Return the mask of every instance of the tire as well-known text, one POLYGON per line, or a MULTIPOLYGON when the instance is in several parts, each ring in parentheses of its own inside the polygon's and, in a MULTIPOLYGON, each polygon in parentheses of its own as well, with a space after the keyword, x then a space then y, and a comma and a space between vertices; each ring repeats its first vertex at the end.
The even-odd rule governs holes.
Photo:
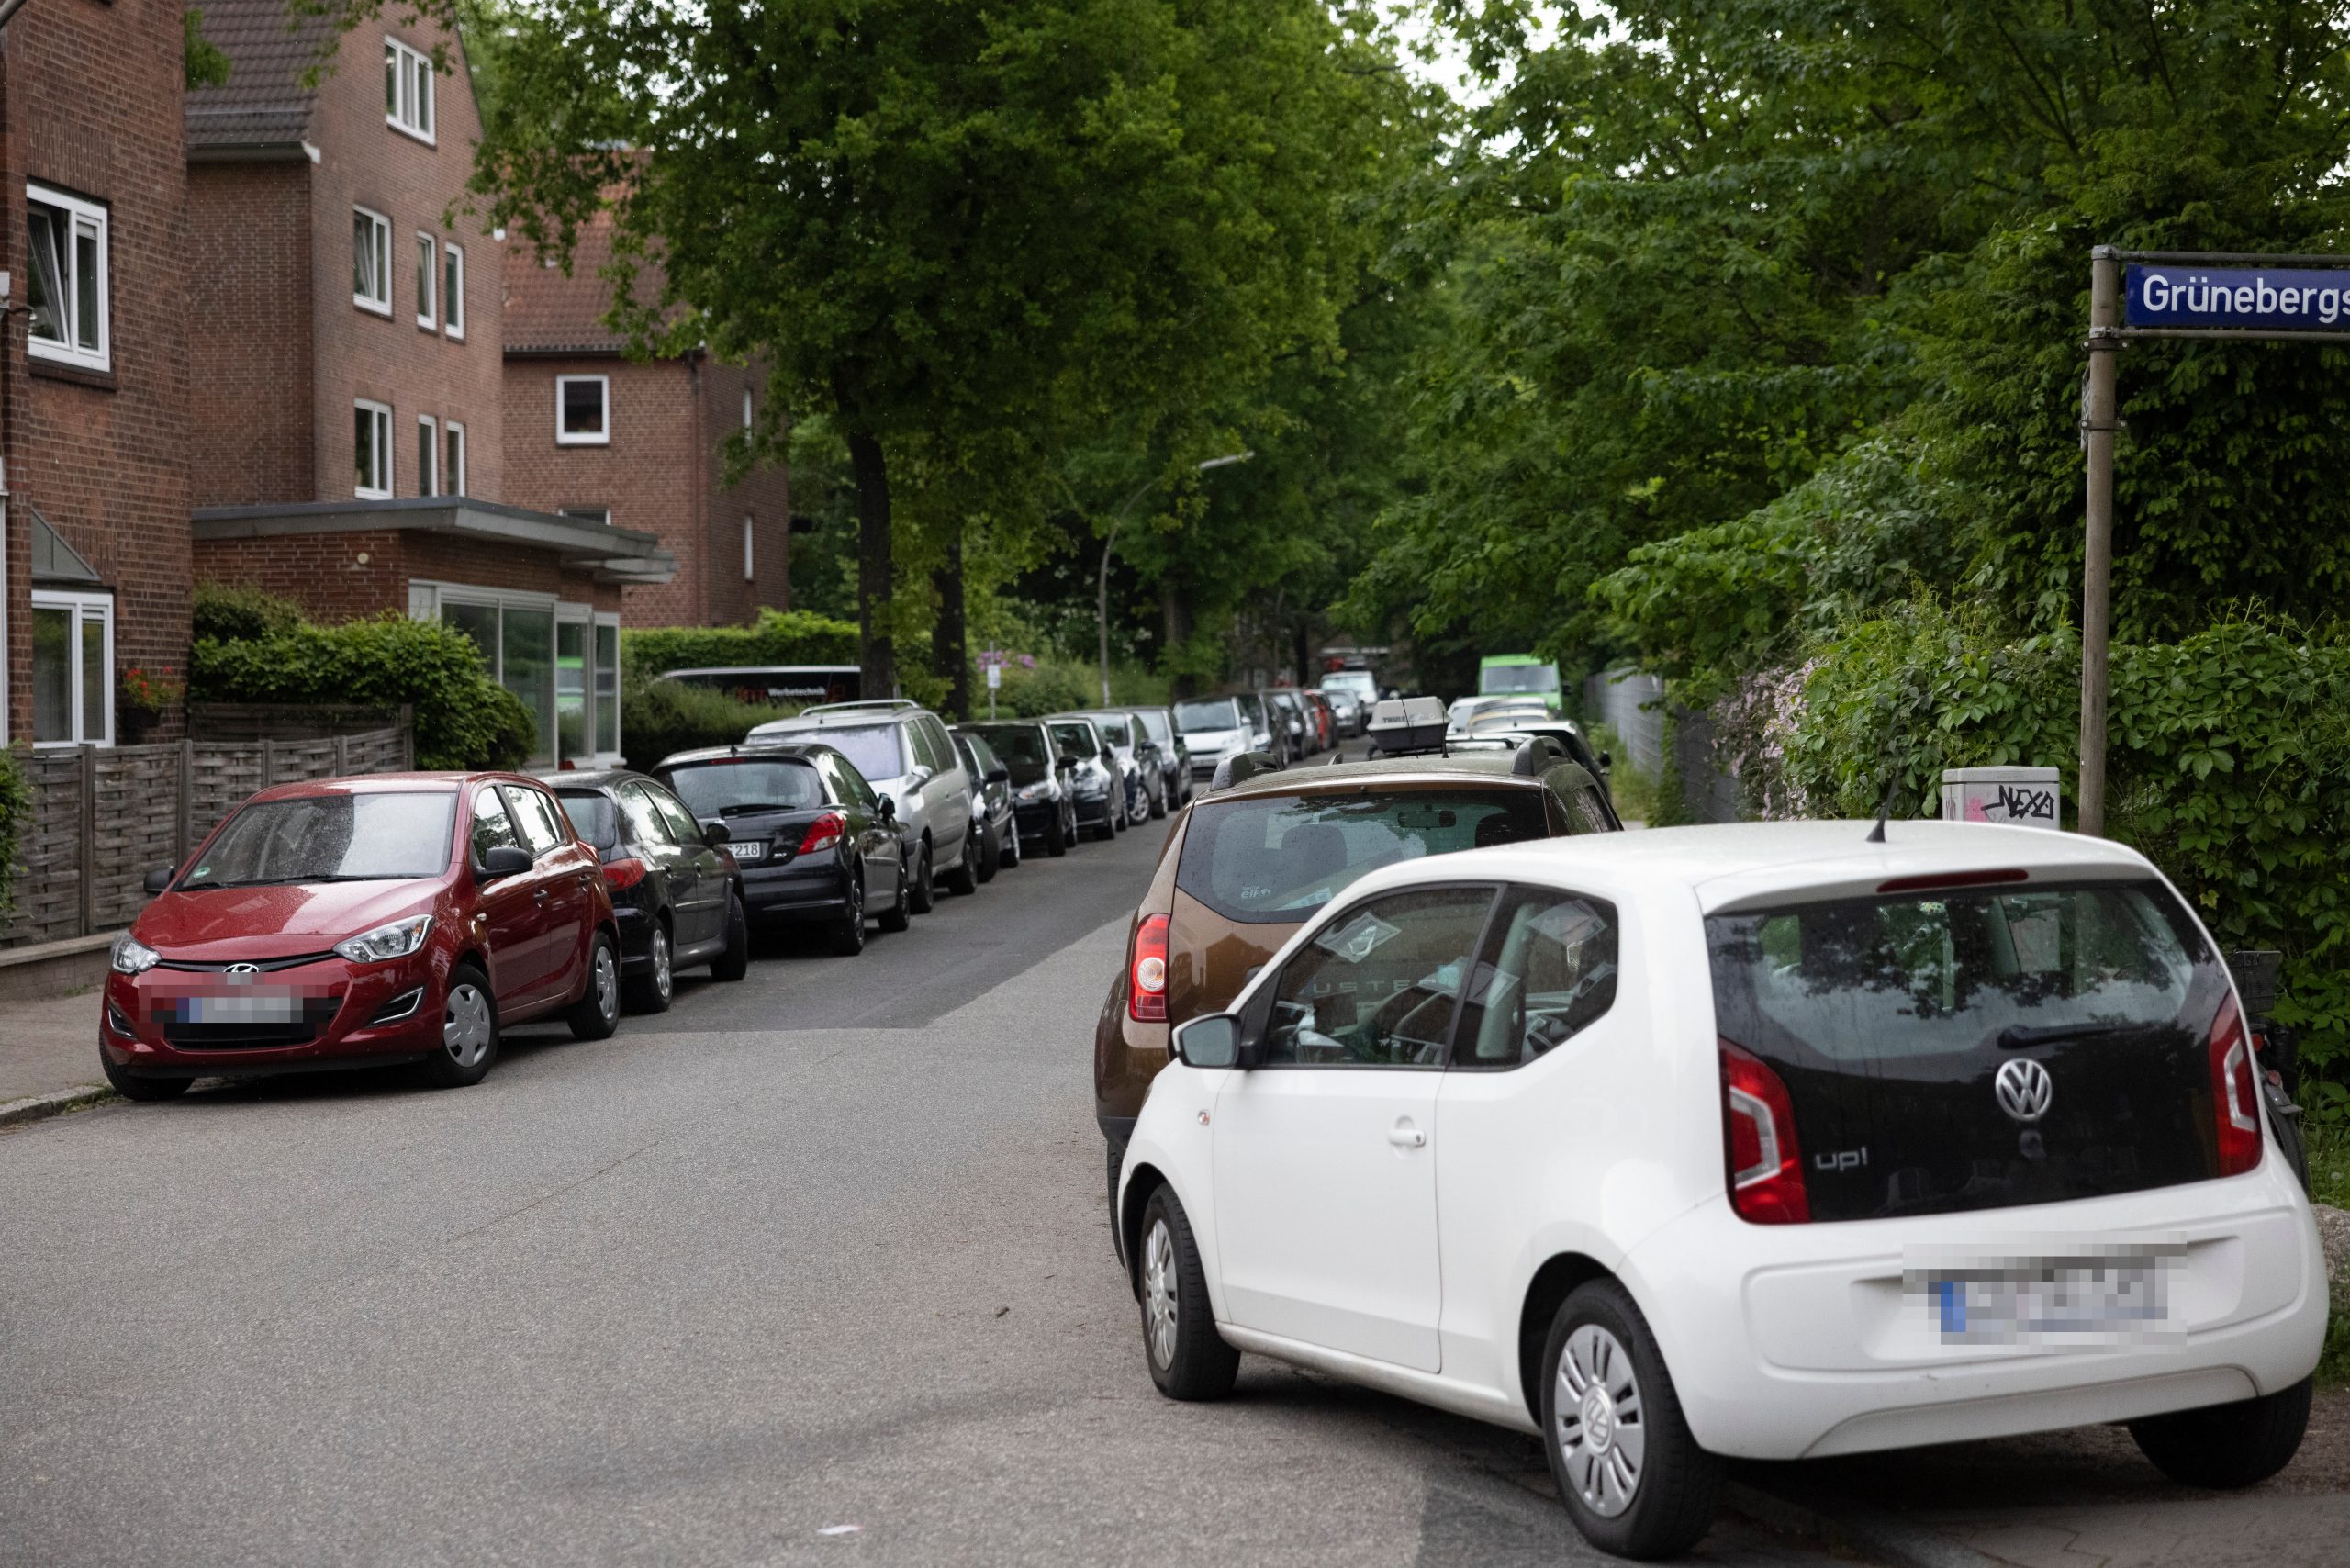
POLYGON ((1162 776, 1158 789, 1150 793, 1148 804, 1148 817, 1153 820, 1163 819, 1169 812, 1167 788, 1162 776))
POLYGON ((978 891, 980 879, 978 874, 977 860, 979 848, 973 836, 978 828, 967 827, 963 845, 957 866, 947 872, 943 879, 947 891, 959 896, 971 896, 978 891))
POLYGON ((2183 1484, 2212 1490, 2231 1490, 2253 1485, 2278 1473, 2292 1460, 2304 1437, 2311 1406, 2312 1381, 2307 1378, 2277 1393, 2236 1403, 2152 1417, 2128 1423, 2129 1430, 2143 1454, 2169 1478, 2183 1484))
POLYGON ((977 868, 977 879, 981 884, 992 881, 1002 861, 1002 854, 996 833, 990 826, 983 834, 977 868))
MULTIPOLYGON (((850 876, 843 913, 831 928, 829 935, 830 951, 836 956, 856 957, 863 951, 867 938, 864 876, 861 868, 850 876)), ((902 930, 902 889, 896 913, 901 917, 899 924, 892 926, 889 915, 882 918, 883 930, 902 930)))
POLYGON ((1129 824, 1130 812, 1122 789, 1114 802, 1114 808, 1109 815, 1110 831, 1104 837, 1113 837, 1124 833, 1129 824))
POLYGON ((935 902, 932 849, 928 841, 924 840, 920 846, 915 865, 909 876, 905 907, 914 916, 933 913, 935 902))
POLYGON ((165 1078, 134 1074, 116 1066, 101 1050, 100 1060, 106 1080, 116 1093, 126 1100, 138 1103, 160 1103, 178 1099, 188 1091, 194 1079, 185 1077, 165 1078))
POLYGON ((906 871, 901 862, 898 880, 897 893, 891 908, 878 917, 878 923, 881 931, 891 934, 902 933, 909 929, 911 923, 906 871))
POLYGON ((466 1087, 482 1081, 497 1058, 499 1038, 494 995, 486 975, 471 965, 461 965, 452 971, 444 997, 442 1048, 428 1057, 419 1070, 424 1083, 438 1088, 466 1087))
POLYGON ((1015 815, 1009 823, 1002 839, 999 869, 1015 868, 1024 862, 1024 851, 1015 815))
POLYGON ((1139 1231, 1137 1274, 1142 1282, 1141 1308, 1146 1361, 1156 1386, 1167 1397, 1185 1401, 1212 1401, 1228 1396, 1236 1381, 1240 1354, 1223 1339, 1214 1326, 1202 1263, 1185 1212, 1170 1187, 1162 1185, 1150 1196, 1139 1231))
POLYGON ((1610 1279, 1580 1285, 1562 1305, 1548 1336, 1541 1366, 1543 1440, 1550 1469, 1574 1525, 1592 1545, 1617 1555, 1643 1560, 1679 1555, 1703 1538, 1717 1515, 1726 1476, 1723 1462, 1699 1448, 1683 1415, 1673 1383, 1644 1317, 1623 1287, 1610 1279))
POLYGON ((739 981, 746 978, 749 967, 749 923, 740 893, 730 887, 728 894, 728 910, 725 927, 726 945, 709 966, 713 980, 728 982, 739 981))
POLYGON ((617 1031, 621 1015, 621 990, 617 953, 610 935, 599 930, 595 935, 582 993, 565 1013, 565 1019, 576 1040, 588 1041, 606 1039, 617 1031))
POLYGON ((667 1010, 674 997, 674 967, 672 948, 667 929, 656 921, 651 941, 651 965, 645 974, 627 980, 622 989, 625 1003, 630 1013, 658 1014, 667 1010))
POLYGON ((1048 857, 1063 857, 1068 854, 1069 846, 1069 835, 1065 833, 1061 816, 1057 812, 1045 836, 1046 851, 1048 857))

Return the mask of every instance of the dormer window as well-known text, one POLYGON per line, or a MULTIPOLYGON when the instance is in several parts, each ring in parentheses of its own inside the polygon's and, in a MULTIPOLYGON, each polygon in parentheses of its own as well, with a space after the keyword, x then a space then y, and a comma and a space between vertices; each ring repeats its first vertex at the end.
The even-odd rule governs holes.
POLYGON ((386 118, 388 125, 431 145, 434 140, 434 73, 431 58, 403 43, 386 37, 385 43, 386 118))

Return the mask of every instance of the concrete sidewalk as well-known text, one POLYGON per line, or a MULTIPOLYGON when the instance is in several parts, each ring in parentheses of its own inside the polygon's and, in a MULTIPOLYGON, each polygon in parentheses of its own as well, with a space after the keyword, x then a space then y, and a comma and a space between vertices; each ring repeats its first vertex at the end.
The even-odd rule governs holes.
POLYGON ((78 995, 28 1002, 13 1001, 0 1008, 0 1108, 18 1099, 106 1083, 97 1056, 98 994, 93 990, 78 995))

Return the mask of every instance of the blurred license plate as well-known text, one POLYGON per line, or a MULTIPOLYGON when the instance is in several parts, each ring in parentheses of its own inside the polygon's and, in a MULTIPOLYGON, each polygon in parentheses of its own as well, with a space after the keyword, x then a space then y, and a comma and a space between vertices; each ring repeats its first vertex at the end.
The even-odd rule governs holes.
POLYGON ((2154 1256, 2023 1261, 2011 1269, 1930 1275, 1926 1284, 1943 1340, 1960 1343, 2010 1343, 2046 1338, 2071 1338, 2102 1334, 2138 1335, 2161 1328, 2166 1321, 2165 1260, 2154 1256))
POLYGON ((304 1016, 304 998, 294 991, 253 989, 226 995, 204 995, 183 998, 179 1006, 179 1021, 191 1024, 265 1024, 299 1022, 304 1016))
POLYGON ((731 845, 731 848, 737 861, 754 861, 766 859, 767 846, 762 842, 744 842, 731 845))

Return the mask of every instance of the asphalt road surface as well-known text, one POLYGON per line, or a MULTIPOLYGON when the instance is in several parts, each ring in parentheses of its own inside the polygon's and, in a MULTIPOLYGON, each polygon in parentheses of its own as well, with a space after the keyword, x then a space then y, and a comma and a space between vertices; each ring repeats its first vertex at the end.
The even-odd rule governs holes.
MULTIPOLYGON (((1088 1072, 1091 1030, 1165 825, 1038 858, 845 960, 767 946, 744 983, 688 982, 674 1010, 593 1045, 532 1029, 478 1088, 431 1093, 384 1076, 206 1087, 173 1105, 111 1105, 0 1135, 0 1562, 14 1564, 1181 1563, 1508 1564, 1592 1561, 1551 1496, 1533 1442, 1250 1359, 1231 1403, 1184 1406, 1159 1398, 1143 1368, 1135 1305, 1111 1255, 1088 1072)), ((1731 1518, 1699 1551, 1712 1562, 1818 1562, 1808 1551, 1731 1518)))

